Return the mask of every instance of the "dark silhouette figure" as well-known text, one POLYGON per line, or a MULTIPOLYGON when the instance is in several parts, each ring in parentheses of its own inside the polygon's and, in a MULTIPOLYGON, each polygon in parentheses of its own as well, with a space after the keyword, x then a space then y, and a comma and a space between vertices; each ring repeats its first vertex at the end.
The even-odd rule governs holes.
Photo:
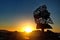
POLYGON ((50 17, 50 12, 48 12, 47 7, 46 5, 43 5, 41 6, 35 10, 33 14, 34 14, 34 18, 37 25, 38 26, 35 28, 40 29, 42 30, 43 33, 44 31, 44 29, 52 29, 52 27, 47 23, 53 24, 53 23, 50 17))

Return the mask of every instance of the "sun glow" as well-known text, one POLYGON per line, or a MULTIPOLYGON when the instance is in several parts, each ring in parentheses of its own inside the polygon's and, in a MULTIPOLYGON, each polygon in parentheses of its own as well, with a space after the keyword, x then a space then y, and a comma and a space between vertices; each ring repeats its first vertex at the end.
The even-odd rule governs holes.
POLYGON ((24 32, 29 33, 36 29, 35 24, 33 21, 24 21, 26 20, 22 21, 19 23, 18 22, 18 26, 17 30, 21 32, 24 32))
POLYGON ((28 25, 23 27, 22 26, 21 31, 24 32, 29 33, 33 31, 34 30, 36 29, 32 26, 28 25))
POLYGON ((25 33, 26 31, 28 33, 33 31, 34 30, 30 27, 26 27, 25 29, 25 33))

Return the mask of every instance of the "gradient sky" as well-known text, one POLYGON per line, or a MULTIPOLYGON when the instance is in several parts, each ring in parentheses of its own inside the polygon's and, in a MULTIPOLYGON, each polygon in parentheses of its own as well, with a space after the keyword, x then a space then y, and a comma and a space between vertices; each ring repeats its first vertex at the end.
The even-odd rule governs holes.
POLYGON ((33 11, 41 5, 44 4, 46 4, 48 8, 48 10, 51 14, 51 17, 54 23, 52 26, 54 31, 59 32, 60 32, 59 29, 60 31, 60 17, 59 19, 60 15, 60 0, 0 0, 0 29, 7 29, 12 28, 9 30, 14 29, 12 30, 16 29, 17 26, 16 25, 21 22, 24 22, 25 20, 28 21, 33 21, 31 22, 35 21, 32 19, 34 19, 33 16, 33 11))

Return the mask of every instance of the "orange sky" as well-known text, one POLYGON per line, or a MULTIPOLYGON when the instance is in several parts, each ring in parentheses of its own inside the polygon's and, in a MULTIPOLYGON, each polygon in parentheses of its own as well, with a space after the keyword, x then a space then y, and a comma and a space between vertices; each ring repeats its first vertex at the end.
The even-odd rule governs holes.
MULTIPOLYGON (((6 29, 4 30, 16 31, 24 32, 24 31, 26 27, 31 27, 34 31, 36 29, 36 25, 34 21, 29 19, 30 20, 23 20, 19 22, 13 23, 13 25, 5 25, 0 27, 0 29, 4 29, 2 30, 6 29), (9 27, 6 27, 7 26, 9 27)), ((54 29, 50 29, 55 32, 59 32, 60 32, 59 29, 60 31, 60 28, 56 27, 58 25, 53 25, 55 24, 51 25, 53 28, 54 29)))

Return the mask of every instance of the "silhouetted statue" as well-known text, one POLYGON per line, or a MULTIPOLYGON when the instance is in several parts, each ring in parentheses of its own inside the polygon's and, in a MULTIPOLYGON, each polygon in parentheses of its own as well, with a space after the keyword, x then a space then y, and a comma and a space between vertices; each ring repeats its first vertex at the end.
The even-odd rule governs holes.
POLYGON ((41 6, 35 10, 33 14, 34 14, 35 23, 37 24, 36 28, 39 29, 43 30, 41 31, 44 32, 44 29, 52 29, 52 27, 47 23, 53 24, 53 23, 50 17, 50 12, 48 12, 47 7, 46 5, 43 5, 41 6))

